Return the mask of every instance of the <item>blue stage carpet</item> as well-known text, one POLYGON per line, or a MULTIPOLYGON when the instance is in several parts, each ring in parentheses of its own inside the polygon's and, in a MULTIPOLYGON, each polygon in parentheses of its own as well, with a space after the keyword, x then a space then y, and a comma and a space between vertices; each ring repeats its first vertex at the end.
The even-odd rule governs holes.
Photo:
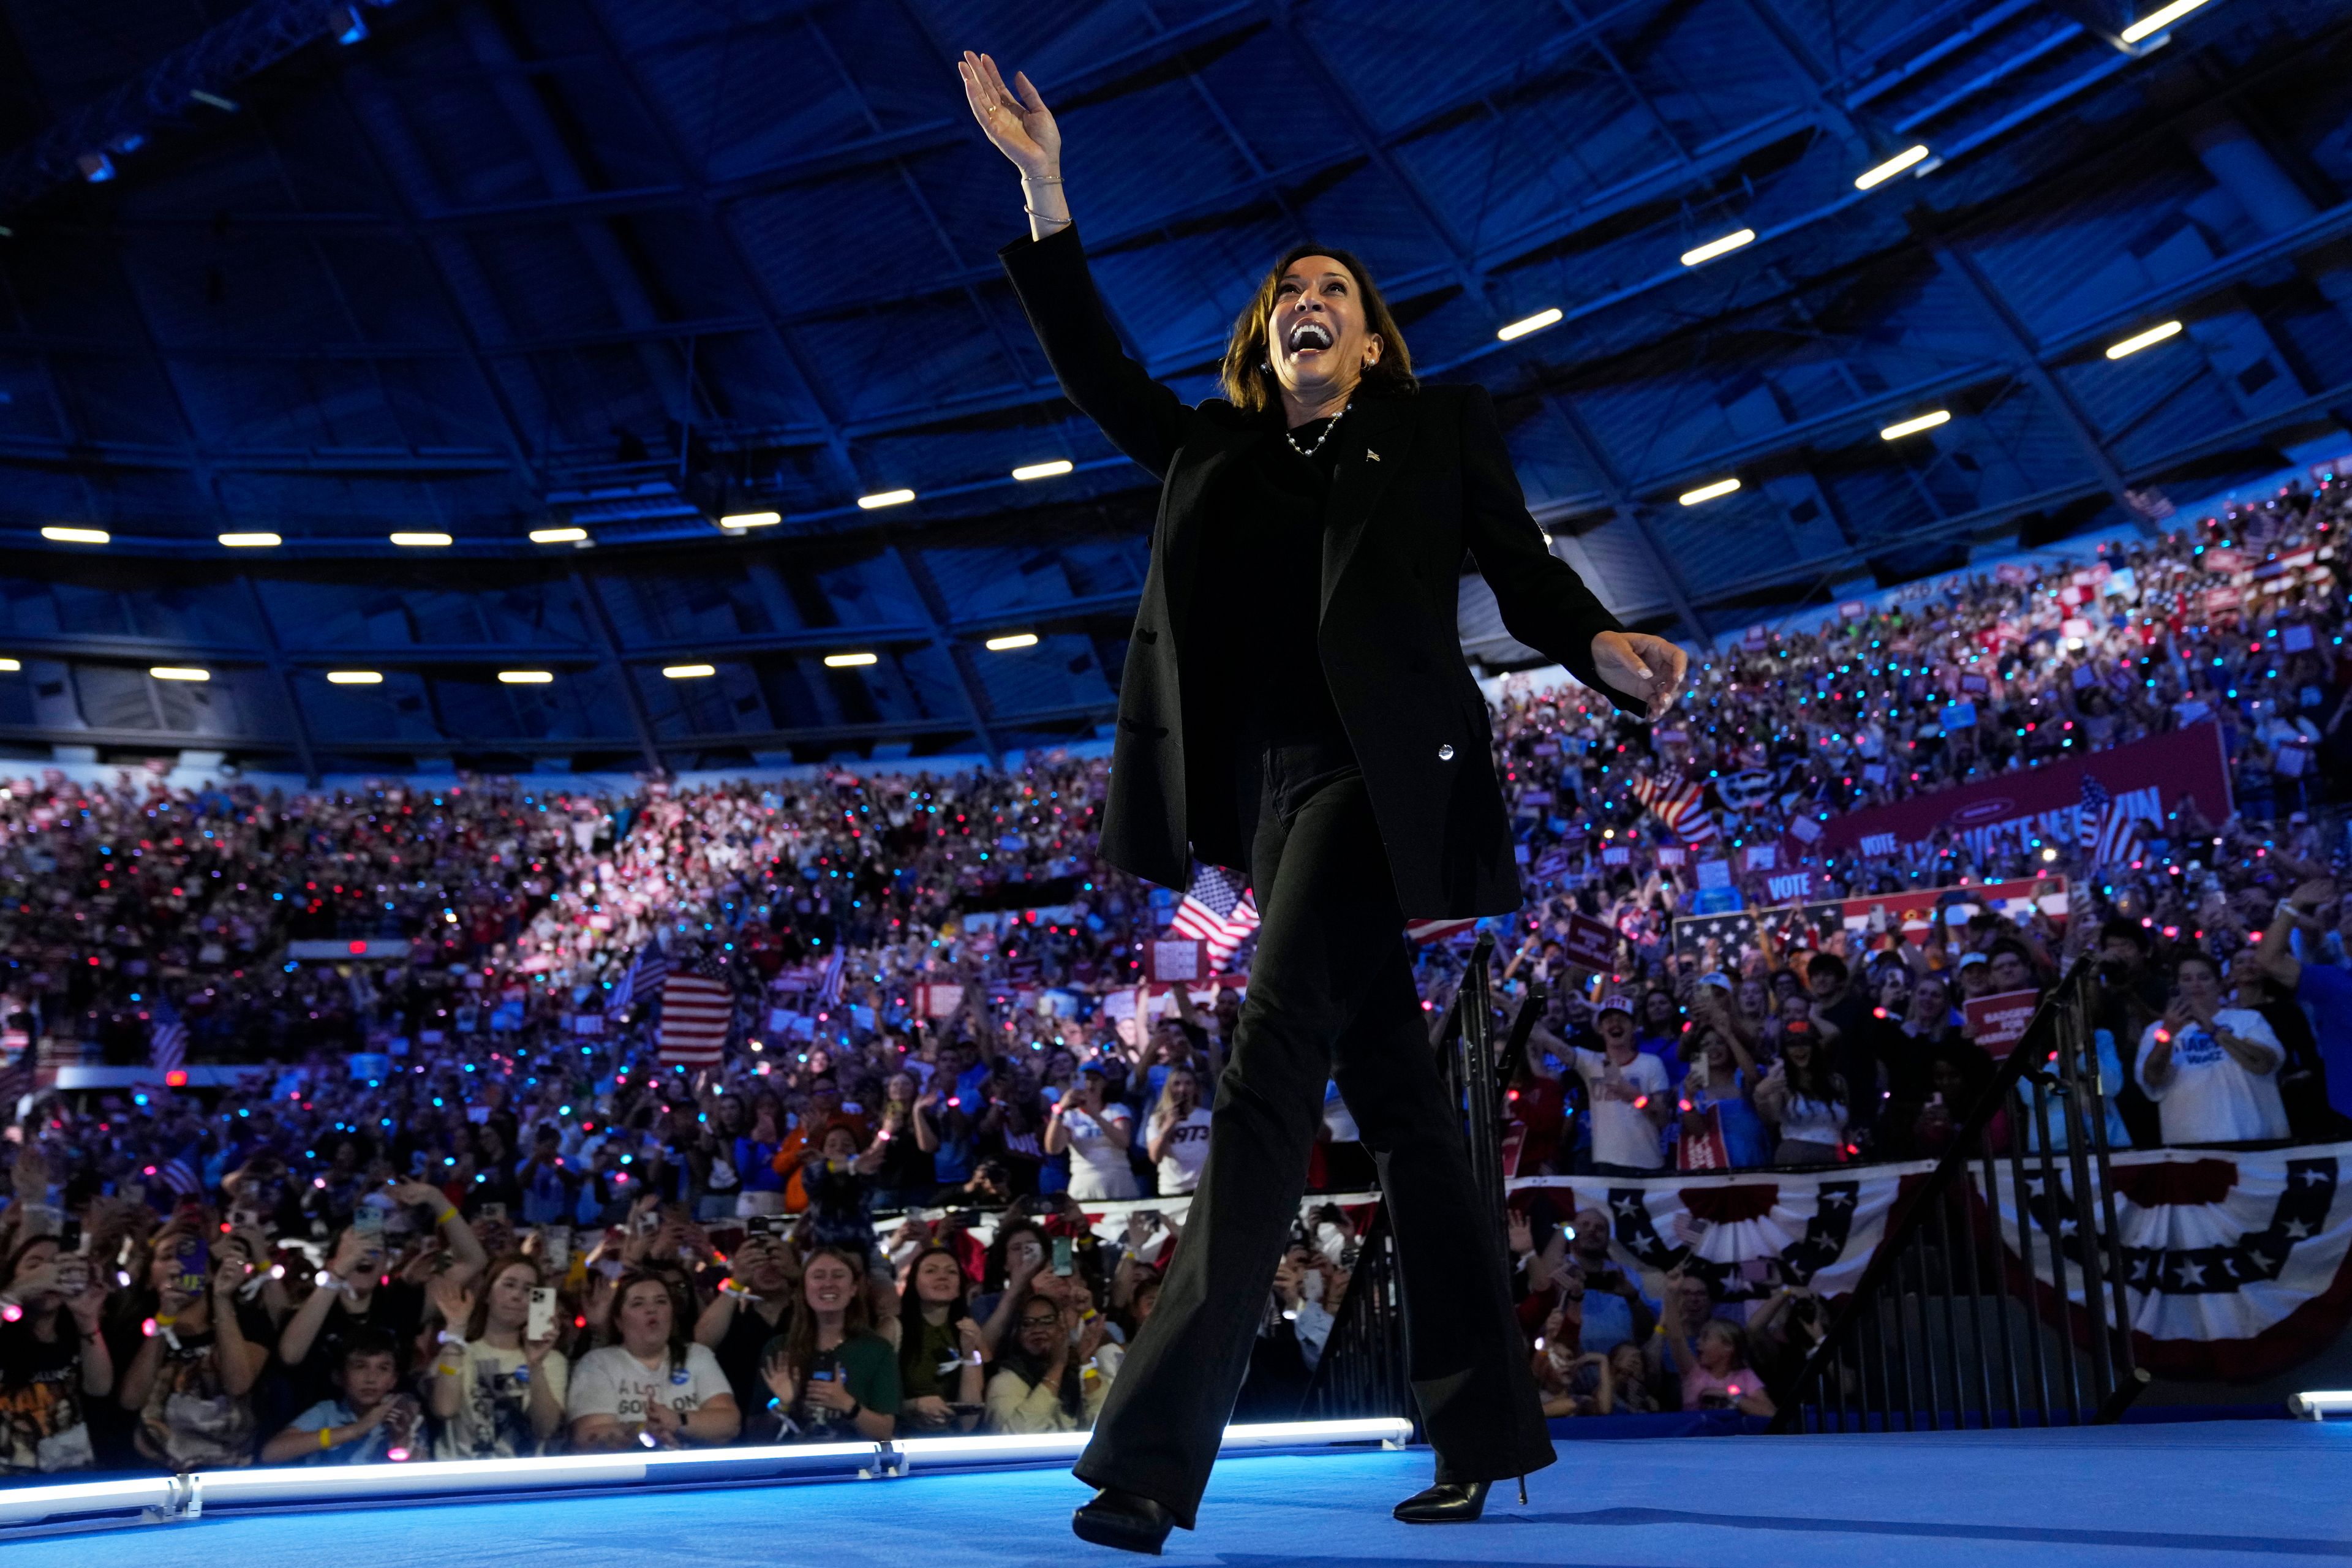
MULTIPOLYGON (((2352 1427, 2277 1421, 2037 1432, 1565 1443, 1559 1462, 1533 1478, 1525 1509, 1505 1484, 1480 1526, 1412 1529, 1391 1521, 1388 1507, 1428 1480, 1427 1452, 1239 1458, 1220 1465, 1196 1532, 1171 1536, 1168 1560, 1247 1568, 1342 1568, 1462 1561, 1514 1568, 1819 1568, 1826 1564, 1895 1563, 1903 1568, 2273 1563, 2282 1557, 2352 1559, 2352 1427)), ((668 1561, 706 1568, 986 1568, 1134 1561, 1075 1541, 1066 1519, 1086 1490, 1060 1469, 699 1491, 234 1517, 10 1544, 8 1568, 87 1568, 92 1562, 137 1563, 143 1568, 493 1568, 505 1564, 635 1568, 668 1561)))

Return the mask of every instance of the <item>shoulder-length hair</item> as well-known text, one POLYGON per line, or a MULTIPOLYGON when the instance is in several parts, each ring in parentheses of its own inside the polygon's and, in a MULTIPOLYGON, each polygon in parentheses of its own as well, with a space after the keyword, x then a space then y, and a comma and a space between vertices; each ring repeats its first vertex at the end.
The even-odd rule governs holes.
MULTIPOLYGON (((688 1357, 693 1315, 683 1300, 681 1287, 660 1274, 643 1269, 630 1269, 616 1280, 612 1307, 612 1344, 625 1343, 618 1321, 629 1292, 639 1284, 650 1284, 660 1289, 671 1306, 672 1319, 666 1351, 667 1367, 673 1371, 685 1365, 688 1357)), ((482 1293, 487 1300, 487 1286, 482 1293)))
MULTIPOLYGON (((533 1289, 544 1285, 544 1274, 536 1259, 518 1252, 509 1252, 494 1260, 480 1277, 475 1301, 467 1322, 461 1330, 467 1342, 480 1342, 487 1331, 492 1288, 502 1273, 519 1266, 530 1270, 533 1289)), ((673 1309, 675 1313, 677 1302, 673 1292, 673 1309)))
POLYGON ((1228 400, 1244 412, 1261 414, 1279 405, 1278 384, 1270 368, 1269 323, 1280 281, 1297 261, 1310 256, 1327 256, 1340 263, 1357 281, 1368 331, 1382 339, 1382 352, 1377 363, 1364 372, 1360 384, 1364 390, 1407 394, 1418 386, 1403 335, 1371 275, 1360 259, 1348 250, 1306 242, 1289 248, 1278 258, 1235 321, 1221 369, 1220 385, 1228 400))

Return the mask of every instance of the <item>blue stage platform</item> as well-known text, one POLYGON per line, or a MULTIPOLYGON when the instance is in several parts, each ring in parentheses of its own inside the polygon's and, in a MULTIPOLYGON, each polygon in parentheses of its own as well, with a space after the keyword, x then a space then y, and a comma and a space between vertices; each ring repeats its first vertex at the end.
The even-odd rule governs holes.
MULTIPOLYGON (((1531 1479, 1528 1506, 1503 1489, 1481 1525, 1412 1529, 1391 1521, 1388 1506, 1428 1480, 1431 1456, 1421 1450, 1229 1458, 1220 1464, 1197 1531, 1171 1536, 1167 1560, 1241 1568, 1349 1568, 1468 1561, 1510 1568, 1817 1568, 1831 1564, 1895 1563, 1904 1568, 2070 1568, 2074 1565, 2275 1563, 2281 1557, 2352 1558, 2352 1426, 2273 1421, 2014 1432, 1562 1443, 1559 1463, 1531 1479)), ((1030 1468, 691 1490, 297 1510, 16 1541, 6 1547, 10 1568, 87 1568, 94 1562, 139 1563, 142 1568, 635 1568, 663 1561, 709 1568, 1005 1568, 1133 1560, 1076 1542, 1066 1521, 1086 1490, 1062 1468, 1030 1468)))

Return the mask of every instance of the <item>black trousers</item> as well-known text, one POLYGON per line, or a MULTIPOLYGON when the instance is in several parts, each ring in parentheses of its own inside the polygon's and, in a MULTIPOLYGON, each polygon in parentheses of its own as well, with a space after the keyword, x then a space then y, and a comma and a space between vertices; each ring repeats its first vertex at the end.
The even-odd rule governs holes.
POLYGON ((1402 933, 1403 920, 1361 775, 1343 743, 1273 747, 1257 752, 1251 873, 1263 924, 1229 1062, 1217 1085, 1208 1157, 1156 1309, 1129 1350, 1075 1473, 1091 1485, 1116 1487, 1160 1501, 1191 1529, 1265 1309, 1274 1268, 1297 1216, 1328 1079, 1334 1079, 1375 1158, 1400 1251, 1412 1381, 1443 1481, 1496 1480, 1548 1466, 1555 1458, 1486 1203, 1475 1189, 1457 1114, 1444 1100, 1402 933))

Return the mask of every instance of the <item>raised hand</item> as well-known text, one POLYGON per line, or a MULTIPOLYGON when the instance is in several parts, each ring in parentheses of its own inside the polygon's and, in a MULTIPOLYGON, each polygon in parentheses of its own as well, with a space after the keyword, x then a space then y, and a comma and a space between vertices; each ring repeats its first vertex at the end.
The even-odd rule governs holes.
POLYGON ((1645 702, 1645 716, 1654 721, 1671 708, 1685 677, 1688 658, 1679 647, 1665 639, 1641 633, 1606 632, 1596 635, 1591 645, 1597 676, 1608 686, 1645 702))
POLYGON ((1055 120, 1024 74, 1017 73, 1013 87, 1009 89, 991 56, 966 51, 958 67, 971 108, 988 139, 1027 176, 1050 176, 1058 173, 1061 140, 1055 120))

